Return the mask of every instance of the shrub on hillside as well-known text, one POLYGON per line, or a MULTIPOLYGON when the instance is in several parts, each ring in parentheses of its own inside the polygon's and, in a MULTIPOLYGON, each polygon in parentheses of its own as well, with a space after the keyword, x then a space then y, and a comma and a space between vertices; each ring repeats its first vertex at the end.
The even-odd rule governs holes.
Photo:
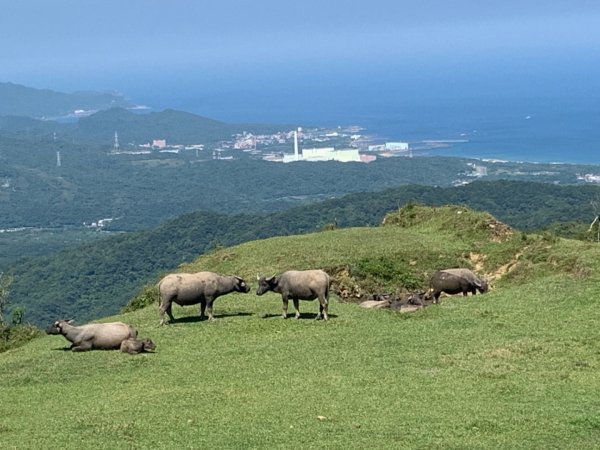
POLYGON ((145 285, 133 299, 122 309, 122 313, 132 312, 136 310, 141 309, 149 305, 154 303, 158 303, 159 296, 158 295, 158 289, 156 284, 152 284, 150 285, 145 285))
POLYGON ((399 258, 391 257, 378 257, 374 258, 366 258, 358 262, 353 268, 352 275, 362 287, 363 290, 370 293, 378 293, 393 288, 393 290, 412 290, 420 288, 426 284, 426 274, 422 271, 420 267, 413 266, 399 258))
POLYGON ((31 340, 40 336, 43 334, 42 330, 32 325, 18 325, 5 327, 0 325, 0 353, 4 352, 8 350, 22 346, 31 340))
POLYGON ((500 241, 504 241, 512 235, 512 229, 507 225, 497 220, 490 214, 486 212, 477 212, 465 206, 455 205, 449 205, 438 207, 432 207, 409 203, 395 212, 386 214, 382 222, 382 226, 398 226, 406 228, 425 223, 437 224, 439 229, 453 229, 465 233, 478 235, 483 234, 493 240, 500 241))

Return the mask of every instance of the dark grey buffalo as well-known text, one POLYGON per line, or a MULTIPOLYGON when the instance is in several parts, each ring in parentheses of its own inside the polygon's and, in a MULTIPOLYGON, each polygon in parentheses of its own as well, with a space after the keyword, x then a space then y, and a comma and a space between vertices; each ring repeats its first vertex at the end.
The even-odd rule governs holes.
POLYGON ((122 322, 88 324, 79 326, 72 325, 73 320, 59 320, 50 325, 46 331, 49 334, 56 335, 61 334, 72 343, 70 347, 71 351, 85 351, 95 349, 119 349, 123 341, 128 339, 137 337, 137 331, 132 327, 122 322))
POLYGON ((452 295, 462 293, 465 297, 469 292, 475 295, 477 291, 484 293, 488 291, 488 285, 486 281, 480 278, 469 269, 460 268, 454 269, 446 269, 435 272, 431 278, 430 283, 434 303, 439 303, 439 297, 442 292, 452 295))
POLYGON ((291 298, 294 304, 296 319, 300 318, 299 305, 299 300, 319 300, 319 313, 316 318, 321 319, 328 320, 328 304, 330 279, 328 274, 321 270, 307 270, 303 271, 287 271, 277 276, 266 277, 258 277, 258 284, 257 295, 262 295, 268 291, 272 291, 281 294, 283 305, 282 317, 287 319, 288 300, 291 298))
POLYGON ((165 323, 164 314, 167 313, 171 321, 175 320, 172 314, 172 302, 181 305, 191 305, 200 303, 200 319, 204 318, 205 309, 208 309, 208 319, 213 321, 213 303, 220 296, 233 292, 248 293, 250 288, 243 279, 237 276, 225 276, 211 272, 198 272, 196 273, 180 273, 167 275, 158 283, 160 307, 160 326, 165 323))

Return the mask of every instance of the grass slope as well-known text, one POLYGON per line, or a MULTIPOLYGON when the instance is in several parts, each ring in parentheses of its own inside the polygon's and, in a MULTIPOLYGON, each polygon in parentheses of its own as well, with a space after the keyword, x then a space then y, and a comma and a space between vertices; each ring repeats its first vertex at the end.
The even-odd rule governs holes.
POLYGON ((365 310, 356 305, 332 300, 330 322, 313 321, 317 302, 302 302, 302 320, 281 320, 279 295, 232 294, 215 302, 216 322, 197 322, 195 307, 173 309, 178 322, 159 328, 156 304, 112 319, 128 321, 157 343, 157 353, 134 356, 98 351, 78 354, 60 350, 66 344, 62 337, 48 336, 1 355, 0 448, 15 448, 333 448, 597 448, 600 434, 598 312, 598 247, 589 243, 516 235, 492 242, 487 218, 479 214, 455 228, 457 209, 441 209, 439 216, 385 227, 345 229, 308 235, 251 242, 202 257, 184 270, 201 268, 252 277, 258 272, 273 273, 292 267, 327 267, 369 259, 403 258, 413 262, 415 275, 436 264, 478 253, 488 274, 512 267, 487 295, 445 298, 441 304, 410 315, 378 310, 365 310))

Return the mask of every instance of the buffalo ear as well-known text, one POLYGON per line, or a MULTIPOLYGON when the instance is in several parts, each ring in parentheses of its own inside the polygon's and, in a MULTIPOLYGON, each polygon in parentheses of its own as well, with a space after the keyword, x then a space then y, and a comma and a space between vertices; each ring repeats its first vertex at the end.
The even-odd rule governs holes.
POLYGON ((258 273, 256 276, 257 281, 261 280, 260 279, 260 277, 258 273))

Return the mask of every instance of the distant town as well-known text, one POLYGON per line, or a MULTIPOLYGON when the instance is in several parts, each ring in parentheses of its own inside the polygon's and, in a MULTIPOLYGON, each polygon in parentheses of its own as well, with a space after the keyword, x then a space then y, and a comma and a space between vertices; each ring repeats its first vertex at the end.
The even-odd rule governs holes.
MULTIPOLYGON (((158 137, 147 143, 135 145, 131 143, 122 147, 119 143, 118 132, 114 133, 114 140, 110 155, 138 155, 175 154, 199 160, 232 160, 245 158, 256 159, 279 163, 335 161, 369 163, 380 158, 404 157, 411 158, 414 152, 418 154, 424 151, 448 146, 458 142, 464 143, 469 140, 425 140, 413 143, 401 141, 383 141, 379 138, 363 134, 363 128, 356 126, 339 127, 333 128, 301 128, 275 132, 271 134, 256 134, 245 132, 232 135, 231 139, 222 141, 217 145, 208 146, 198 143, 179 144, 169 143, 166 139, 158 137)), ((456 186, 466 185, 477 179, 488 176, 488 164, 507 163, 499 160, 482 160, 477 163, 468 163, 466 171, 459 174, 452 184, 456 186)), ((558 172, 543 171, 535 172, 528 171, 524 172, 513 169, 509 174, 528 176, 556 176, 558 172)), ((578 174, 577 180, 585 183, 600 184, 600 175, 590 173, 578 174)), ((103 223, 89 225, 103 227, 103 223)))
POLYGON ((214 148, 208 148, 203 144, 173 144, 159 137, 147 143, 135 146, 131 144, 122 147, 119 143, 118 132, 114 136, 114 143, 111 154, 149 155, 155 152, 164 153, 173 153, 192 152, 197 158, 228 159, 238 159, 246 153, 249 157, 269 161, 287 163, 299 161, 311 162, 324 161, 357 162, 370 163, 379 157, 412 156, 412 151, 409 142, 393 142, 373 143, 374 138, 361 134, 362 129, 357 126, 331 128, 298 128, 293 130, 279 131, 272 134, 254 134, 246 132, 233 135, 231 140, 224 141, 214 148))

